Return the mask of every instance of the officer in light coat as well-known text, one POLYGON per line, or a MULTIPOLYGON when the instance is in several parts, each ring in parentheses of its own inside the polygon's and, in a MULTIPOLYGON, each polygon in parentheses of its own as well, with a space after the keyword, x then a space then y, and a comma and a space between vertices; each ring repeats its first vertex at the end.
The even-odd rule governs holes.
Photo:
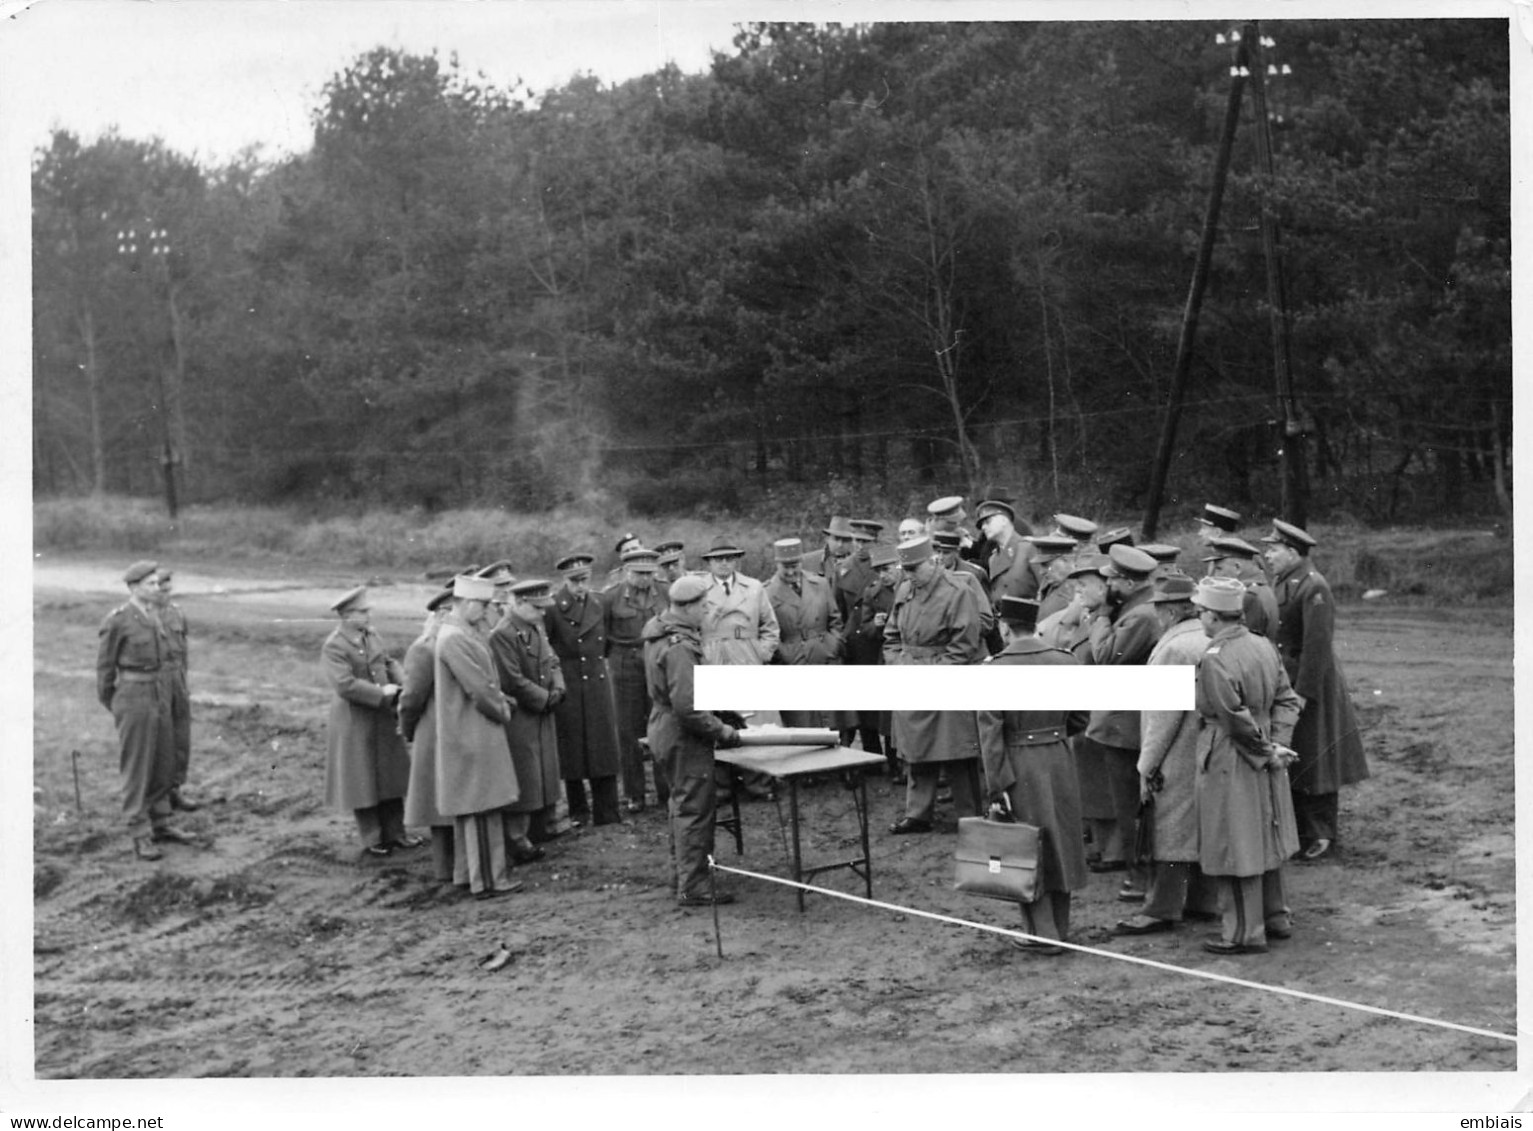
POLYGON ((407 648, 402 664, 401 690, 398 707, 399 731, 410 747, 410 771, 404 818, 407 827, 430 828, 434 879, 451 884, 454 872, 453 818, 439 811, 436 794, 436 708, 435 685, 436 644, 441 625, 448 615, 453 593, 450 585, 433 596, 427 605, 428 614, 420 636, 407 648))
MULTIPOLYGON (((1150 798, 1153 805, 1152 865, 1147 895, 1137 913, 1117 922, 1114 934, 1137 935, 1172 930, 1184 917, 1213 918, 1214 889, 1203 881, 1198 868, 1198 823, 1196 803, 1196 752, 1200 721, 1196 711, 1147 710, 1140 713, 1141 746, 1137 765, 1142 798, 1150 798)), ((1159 580, 1150 599, 1160 626, 1160 635, 1146 663, 1194 667, 1209 643, 1191 599, 1197 587, 1191 578, 1181 574, 1159 580)))
POLYGON ((452 606, 438 629, 434 655, 434 710, 435 804, 441 813, 453 819, 457 880, 483 900, 514 891, 522 884, 509 878, 507 855, 507 808, 519 799, 519 784, 506 741, 505 726, 514 708, 503 693, 487 641, 487 611, 496 591, 493 580, 464 574, 453 580, 452 606))
MULTIPOLYGON (((943 569, 933 552, 931 537, 922 536, 896 547, 906 576, 899 586, 884 633, 884 663, 907 665, 966 665, 980 662, 985 656, 977 592, 943 569)), ((904 816, 889 827, 894 834, 931 832, 939 768, 945 762, 957 815, 974 816, 982 812, 979 773, 980 748, 976 714, 971 711, 895 711, 892 716, 893 738, 907 765, 909 777, 904 816)))
POLYGON ((1249 633, 1241 622, 1244 587, 1232 578, 1203 578, 1193 597, 1209 644, 1198 664, 1196 706, 1200 719, 1197 790, 1200 868, 1218 883, 1222 932, 1202 945, 1213 954, 1235 955, 1267 952, 1269 938, 1286 939, 1292 934, 1282 866, 1298 845, 1286 769, 1297 756, 1286 746, 1300 707, 1272 643, 1249 633))

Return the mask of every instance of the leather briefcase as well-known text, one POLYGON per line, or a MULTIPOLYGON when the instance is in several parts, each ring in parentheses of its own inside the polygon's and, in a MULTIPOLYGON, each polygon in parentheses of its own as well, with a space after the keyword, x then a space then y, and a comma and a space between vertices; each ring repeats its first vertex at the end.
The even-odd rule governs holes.
POLYGON ((957 848, 955 854, 955 886, 958 890, 987 897, 1017 902, 1032 902, 1037 898, 1040 831, 1038 827, 1022 823, 993 821, 983 817, 968 817, 959 819, 957 848))

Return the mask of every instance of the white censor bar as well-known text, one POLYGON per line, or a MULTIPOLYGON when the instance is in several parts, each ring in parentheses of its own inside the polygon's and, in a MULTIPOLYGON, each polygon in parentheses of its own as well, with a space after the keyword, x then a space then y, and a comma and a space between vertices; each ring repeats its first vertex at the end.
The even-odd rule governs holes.
POLYGON ((1014 710, 1194 710, 1196 668, 1189 665, 1125 666, 1013 665, 984 664, 968 666, 905 665, 889 666, 771 665, 763 666, 700 666, 695 669, 695 707, 705 710, 755 711, 760 710, 1014 710))

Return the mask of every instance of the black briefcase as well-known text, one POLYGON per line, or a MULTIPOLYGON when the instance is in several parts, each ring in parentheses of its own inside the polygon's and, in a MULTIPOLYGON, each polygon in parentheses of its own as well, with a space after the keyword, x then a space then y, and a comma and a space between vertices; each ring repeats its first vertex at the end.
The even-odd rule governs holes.
POLYGON ((955 854, 955 886, 957 890, 992 898, 1018 902, 1033 902, 1037 897, 1039 856, 1041 832, 1038 827, 1023 823, 994 821, 983 817, 968 817, 958 820, 958 839, 955 854))

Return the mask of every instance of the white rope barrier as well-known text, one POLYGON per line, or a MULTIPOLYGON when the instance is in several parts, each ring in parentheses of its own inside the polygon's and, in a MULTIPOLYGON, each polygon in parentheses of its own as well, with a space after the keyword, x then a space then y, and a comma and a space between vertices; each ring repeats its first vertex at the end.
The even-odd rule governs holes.
MULTIPOLYGON (((1024 932, 874 900, 783 878, 718 864, 710 856, 709 863, 713 870, 786 886, 884 910, 1014 938, 1041 942, 1080 952, 1169 972, 1359 1011, 1390 1018, 1424 1024, 1515 1044, 1519 1035, 1492 1031, 1293 989, 1271 985, 1207 971, 1178 966, 1136 956, 1033 935, 1024 932)), ((715 929, 718 930, 717 911, 715 907, 715 929)), ((719 951, 722 956, 722 942, 718 939, 719 951)))

